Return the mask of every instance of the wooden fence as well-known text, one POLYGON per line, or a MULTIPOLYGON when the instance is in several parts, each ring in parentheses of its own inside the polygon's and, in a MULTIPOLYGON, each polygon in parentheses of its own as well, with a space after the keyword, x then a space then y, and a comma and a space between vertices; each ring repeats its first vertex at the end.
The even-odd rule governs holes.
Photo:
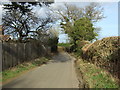
POLYGON ((45 55, 49 53, 47 52, 51 50, 47 50, 49 49, 48 46, 41 45, 40 43, 31 42, 23 43, 15 43, 3 42, 2 45, 2 70, 4 70, 15 66, 26 61, 30 61, 35 59, 39 57, 45 56, 45 55))

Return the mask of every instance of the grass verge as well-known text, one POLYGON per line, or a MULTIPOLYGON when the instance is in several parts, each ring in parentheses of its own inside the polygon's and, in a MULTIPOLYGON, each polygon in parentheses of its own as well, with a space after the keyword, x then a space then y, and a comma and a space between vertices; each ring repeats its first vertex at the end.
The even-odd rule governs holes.
MULTIPOLYGON (((104 70, 95 66, 95 65, 88 62, 83 61, 82 59, 78 59, 75 64, 76 64, 76 67, 77 71, 80 71, 76 73, 81 75, 80 73, 82 73, 83 80, 84 78, 85 82, 87 82, 88 87, 91 88, 119 88, 119 86, 116 79, 112 77, 112 75, 104 70)), ((81 77, 81 76, 77 75, 80 77, 81 77)))
POLYGON ((36 59, 35 60, 30 62, 26 62, 22 64, 17 65, 17 66, 10 69, 6 70, 2 72, 0 72, 1 75, 2 73, 2 77, 0 77, 0 81, 4 82, 8 80, 17 76, 23 72, 27 71, 38 66, 43 65, 41 64, 45 64, 50 60, 47 58, 44 57, 36 59))

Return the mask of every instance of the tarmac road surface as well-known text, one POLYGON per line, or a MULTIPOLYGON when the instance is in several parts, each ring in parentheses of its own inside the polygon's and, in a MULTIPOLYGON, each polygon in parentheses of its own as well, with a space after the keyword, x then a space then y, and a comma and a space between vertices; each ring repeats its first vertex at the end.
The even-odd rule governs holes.
POLYGON ((50 62, 39 67, 29 71, 30 72, 25 73, 12 81, 3 86, 3 88, 78 88, 78 85, 79 83, 76 76, 74 65, 74 58, 69 55, 68 53, 64 52, 60 52, 60 53, 54 56, 52 61, 51 59, 50 62))

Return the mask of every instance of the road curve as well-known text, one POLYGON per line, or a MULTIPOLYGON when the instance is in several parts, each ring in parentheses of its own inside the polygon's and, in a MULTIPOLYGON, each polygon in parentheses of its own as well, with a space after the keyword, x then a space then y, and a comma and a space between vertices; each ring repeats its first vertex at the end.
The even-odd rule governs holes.
POLYGON ((78 85, 79 83, 77 79, 75 71, 74 65, 73 61, 74 62, 73 58, 67 53, 65 52, 61 52, 52 58, 54 59, 52 60, 47 64, 41 66, 26 73, 22 75, 16 79, 3 86, 3 88, 78 88, 78 85))

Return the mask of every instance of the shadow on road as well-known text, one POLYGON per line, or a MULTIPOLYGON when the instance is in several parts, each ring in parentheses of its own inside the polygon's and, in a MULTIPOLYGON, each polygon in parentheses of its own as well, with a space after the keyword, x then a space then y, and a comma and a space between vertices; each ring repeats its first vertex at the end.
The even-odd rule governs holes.
POLYGON ((66 62, 72 59, 70 57, 66 52, 59 52, 57 55, 53 56, 53 63, 56 62, 66 62))

